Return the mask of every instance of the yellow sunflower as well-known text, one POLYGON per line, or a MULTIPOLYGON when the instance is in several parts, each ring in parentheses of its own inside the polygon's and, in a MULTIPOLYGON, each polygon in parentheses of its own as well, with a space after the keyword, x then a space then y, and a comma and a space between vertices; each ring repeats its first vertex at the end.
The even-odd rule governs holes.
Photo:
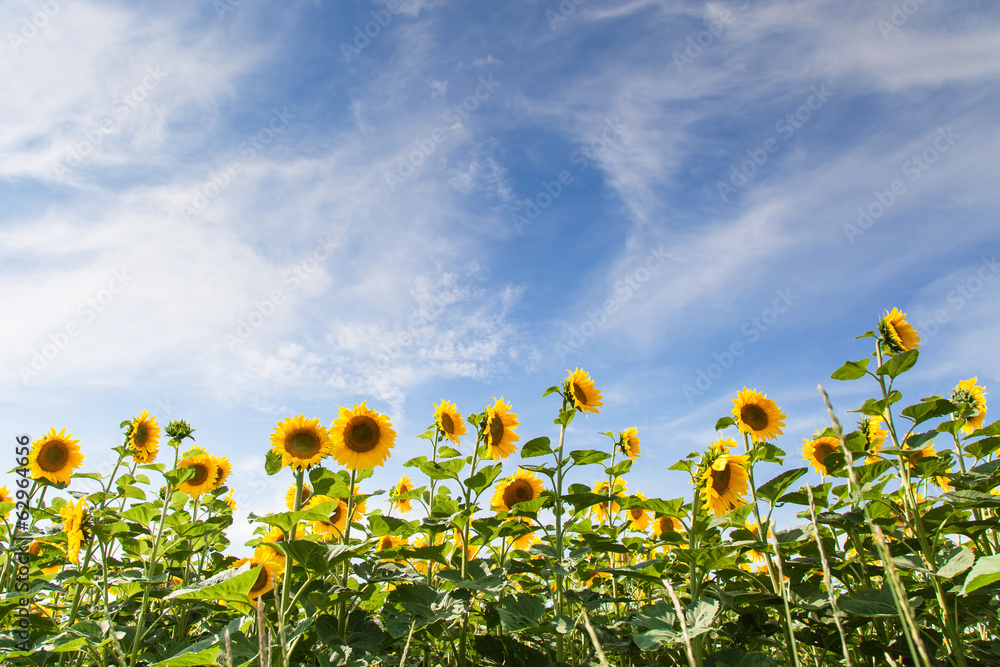
POLYGON ((223 486, 228 476, 231 472, 232 468, 231 464, 226 457, 217 457, 213 456, 211 458, 218 470, 218 478, 216 481, 216 488, 223 486))
POLYGON ((734 405, 732 412, 735 417, 739 430, 744 433, 750 434, 755 443, 772 439, 781 434, 785 416, 777 404, 755 389, 744 388, 733 401, 734 405))
POLYGON ((622 451, 634 462, 640 457, 640 441, 637 432, 637 428, 630 427, 620 433, 619 440, 622 451))
POLYGON ((602 397, 587 373, 577 367, 564 382, 564 392, 573 402, 576 409, 582 412, 599 413, 598 407, 603 406, 602 397))
MULTIPOLYGON (((634 531, 644 531, 649 527, 651 520, 650 513, 645 509, 637 507, 632 507, 627 510, 627 516, 630 521, 630 529, 634 531)), ((638 492, 635 496, 641 500, 647 500, 647 498, 642 492, 638 492)))
POLYGON ((297 417, 285 419, 276 426, 270 438, 273 453, 282 457, 282 465, 300 469, 307 469, 317 464, 331 453, 333 445, 327 428, 321 425, 318 418, 306 420, 303 414, 297 417))
POLYGON ((230 566, 230 569, 239 567, 249 562, 254 567, 260 567, 259 573, 248 595, 251 601, 255 601, 261 596, 273 590, 275 585, 282 575, 282 566, 270 559, 259 551, 255 551, 253 558, 240 559, 230 566))
MULTIPOLYGON (((14 503, 15 501, 9 490, 6 486, 0 486, 0 502, 7 502, 14 503)), ((7 512, 3 514, 3 519, 7 519, 12 511, 8 510, 7 512)))
POLYGON ((512 538, 511 543, 511 549, 526 551, 533 545, 540 541, 537 534, 538 528, 534 522, 527 518, 522 517, 518 519, 529 527, 533 527, 531 531, 525 533, 519 537, 512 538))
POLYGON ((976 384, 978 378, 974 375, 971 379, 959 382, 953 391, 951 401, 959 407, 959 415, 964 416, 967 422, 960 429, 967 434, 982 428, 986 413, 985 388, 976 384))
MULTIPOLYGON (((913 450, 913 453, 904 455, 908 458, 910 466, 913 467, 917 461, 923 458, 936 456, 936 451, 933 445, 929 445, 919 450, 913 450)), ((910 450, 911 448, 908 442, 904 442, 902 449, 910 450)))
MULTIPOLYGON (((40 555, 42 544, 36 540, 32 541, 27 550, 31 555, 36 557, 40 555)), ((47 576, 58 572, 62 566, 58 564, 51 566, 40 568, 42 573, 47 576)))
POLYGON ((286 558, 284 554, 268 545, 275 543, 284 542, 286 537, 284 532, 280 527, 273 527, 261 538, 262 542, 255 551, 261 558, 277 562, 283 568, 285 564, 286 558))
POLYGON ((29 454, 29 464, 32 478, 37 480, 43 478, 54 484, 67 484, 70 480, 73 473, 82 463, 85 457, 80 451, 79 440, 75 440, 63 429, 57 434, 54 427, 50 427, 50 432, 32 443, 32 448, 29 454))
POLYGON ((333 457, 343 466, 352 470, 373 468, 382 465, 389 456, 389 451, 394 445, 395 433, 388 418, 368 408, 362 403, 350 409, 339 407, 339 415, 331 427, 331 436, 333 443, 333 457))
POLYGON ((702 481, 704 485, 704 505, 706 510, 711 510, 717 517, 721 517, 737 507, 744 505, 746 501, 743 497, 748 488, 748 474, 745 467, 748 463, 748 455, 734 455, 726 453, 717 456, 702 474, 702 481))
MULTIPOLYGON (((286 507, 290 510, 294 510, 294 505, 296 486, 292 484, 286 492, 286 507)), ((309 499, 312 495, 312 489, 308 484, 303 484, 302 495, 300 502, 300 509, 304 507, 309 499)))
POLYGON ((870 464, 879 460, 878 451, 882 448, 887 436, 887 431, 882 427, 883 422, 881 417, 875 416, 864 416, 858 424, 859 430, 865 439, 867 457, 866 464, 870 464))
MULTIPOLYGON (((606 479, 596 481, 594 485, 594 493, 599 495, 620 497, 627 492, 624 479, 620 478, 615 478, 609 487, 609 481, 606 479)), ((592 506, 590 512, 595 515, 598 521, 602 523, 609 518, 612 513, 618 514, 621 509, 620 505, 614 501, 606 501, 592 506)))
POLYGON ((85 500, 81 499, 75 503, 68 503, 60 509, 60 515, 63 519, 64 531, 66 533, 68 546, 67 550, 69 563, 77 564, 81 546, 87 535, 85 529, 85 500))
POLYGON ((653 535, 658 538, 668 532, 680 533, 683 529, 683 525, 679 518, 668 516, 662 516, 653 521, 653 535))
MULTIPOLYGON (((394 499, 401 495, 414 491, 414 487, 410 478, 403 476, 399 482, 390 491, 390 499, 394 499)), ((409 513, 412 509, 411 499, 403 499, 401 500, 393 500, 393 504, 398 508, 401 513, 409 513)))
POLYGON ((517 503, 532 501, 538 498, 544 488, 541 480, 536 477, 533 472, 519 468, 515 474, 497 484, 491 500, 491 508, 495 511, 511 511, 517 503))
POLYGON ((316 521, 312 523, 313 532, 323 540, 340 539, 347 527, 348 507, 345 500, 315 493, 310 499, 307 505, 310 509, 324 503, 333 501, 337 503, 333 508, 326 521, 316 521))
MULTIPOLYGON (((393 535, 386 535, 380 538, 376 547, 376 552, 380 552, 387 549, 391 549, 407 545, 408 541, 407 539, 398 537, 393 535)), ((381 560, 390 560, 397 563, 403 563, 404 561, 397 559, 385 558, 381 558, 381 560)))
POLYGON ((900 313, 894 306, 891 312, 887 310, 878 323, 878 328, 883 340, 893 353, 899 353, 919 348, 920 337, 910 324, 905 321, 906 313, 900 313))
MULTIPOLYGON (((741 568, 747 571, 751 571, 759 572, 766 571, 767 567, 766 562, 766 554, 752 548, 746 553, 751 562, 741 565, 741 568)), ((747 520, 745 524, 746 529, 753 533, 755 537, 759 536, 758 524, 753 520, 747 520)), ((768 527, 767 536, 768 541, 773 537, 773 531, 768 527)))
POLYGON ((218 487, 219 469, 213 457, 206 454, 198 454, 183 460, 177 465, 177 469, 190 466, 195 469, 195 476, 179 484, 179 490, 195 498, 218 487))
POLYGON ((442 400, 440 405, 435 405, 436 410, 434 416, 437 427, 445 436, 449 440, 458 446, 460 437, 466 435, 466 426, 455 404, 448 401, 442 400))
MULTIPOLYGON (((940 475, 936 475, 934 478, 935 482, 940 489, 945 492, 950 492, 954 490, 951 484, 951 481, 949 477, 940 475)), ((946 473, 951 473, 953 469, 949 468, 946 471, 946 473)))
POLYGON ((238 509, 234 499, 234 489, 230 488, 226 496, 222 499, 230 509, 230 510, 234 512, 238 509))
POLYGON ((486 408, 486 440, 492 460, 502 459, 506 460, 516 449, 513 443, 519 441, 519 437, 513 430, 520 424, 516 414, 510 412, 512 406, 504 402, 503 396, 499 399, 495 399, 494 405, 486 408))
POLYGON ((141 414, 132 421, 128 441, 134 461, 144 464, 153 462, 158 454, 158 445, 161 433, 155 418, 150 416, 147 410, 143 410, 141 414))
POLYGON ((827 456, 832 453, 840 451, 840 442, 836 437, 827 436, 818 438, 820 431, 817 431, 812 438, 803 439, 803 455, 805 460, 816 469, 816 471, 825 476, 827 473, 827 468, 824 462, 827 456))

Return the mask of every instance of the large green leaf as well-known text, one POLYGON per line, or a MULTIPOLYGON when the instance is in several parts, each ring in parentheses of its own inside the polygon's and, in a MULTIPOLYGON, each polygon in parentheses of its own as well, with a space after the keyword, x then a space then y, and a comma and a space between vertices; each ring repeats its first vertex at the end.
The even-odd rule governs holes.
POLYGON ((167 595, 165 599, 199 600, 246 602, 248 594, 259 576, 261 566, 252 567, 249 562, 240 567, 224 571, 193 586, 179 589, 167 595))
POLYGON ((843 595, 838 598, 838 604, 841 610, 854 615, 866 617, 897 616, 898 612, 891 592, 886 588, 877 589, 873 588, 856 589, 852 594, 843 595))
POLYGON ((967 576, 962 589, 962 594, 967 594, 992 583, 1000 580, 1000 555, 979 558, 967 576))
POLYGON ((897 354, 884 363, 875 371, 877 375, 887 375, 892 378, 894 378, 911 368, 916 362, 919 356, 919 350, 914 349, 897 354))
POLYGON ((848 361, 829 376, 833 379, 844 381, 855 380, 865 375, 867 366, 871 358, 865 358, 857 362, 848 361))
POLYGON ((763 484, 756 492, 757 496, 768 500, 770 504, 775 504, 777 499, 796 481, 807 472, 808 468, 804 467, 790 470, 783 472, 774 478, 763 484))
POLYGON ((552 453, 550 438, 542 436, 528 441, 521 449, 520 454, 522 458, 531 458, 541 456, 547 454, 552 453))
POLYGON ((930 419, 950 414, 954 411, 955 407, 951 402, 942 398, 936 398, 906 407, 901 412, 902 415, 909 418, 914 421, 914 426, 930 419))

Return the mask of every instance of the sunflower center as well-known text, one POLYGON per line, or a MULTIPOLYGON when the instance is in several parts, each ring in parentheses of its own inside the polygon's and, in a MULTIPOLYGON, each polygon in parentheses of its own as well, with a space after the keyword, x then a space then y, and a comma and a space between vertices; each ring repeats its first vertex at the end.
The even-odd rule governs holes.
POLYGON ((517 479, 506 486, 503 495, 503 500, 506 506, 511 508, 516 504, 522 502, 534 500, 534 489, 529 481, 522 479, 517 479))
POLYGON ((346 429, 344 435, 344 441, 347 448, 358 453, 362 453, 367 452, 375 448, 378 444, 380 436, 380 432, 378 424, 375 420, 367 416, 362 415, 354 417, 346 429))
POLYGON ((584 391, 578 384, 574 382, 571 386, 574 397, 580 405, 588 405, 587 395, 584 391))
POLYGON ((68 462, 69 456, 69 451, 65 443, 58 441, 53 441, 45 444, 40 452, 37 460, 40 467, 47 472, 58 472, 62 470, 68 462))
POLYGON ((824 443, 816 446, 814 450, 814 454, 815 460, 822 465, 827 456, 837 450, 830 445, 824 443))
POLYGON ((669 517, 661 517, 659 526, 661 532, 676 532, 674 526, 673 519, 669 517))
POLYGON ((136 447, 140 448, 144 448, 148 440, 149 435, 147 426, 145 422, 141 422, 133 429, 133 441, 136 447))
POLYGON ((450 434, 454 433, 454 423, 451 417, 448 413, 441 413, 441 423, 442 427, 445 432, 450 434))
POLYGON ((266 567, 262 567, 260 572, 251 589, 251 593, 255 593, 260 591, 264 589, 268 582, 268 572, 266 567))
POLYGON ((392 537, 388 535, 382 538, 380 546, 381 549, 387 549, 393 547, 392 541, 392 537))
POLYGON ((285 445, 287 452, 298 458, 311 458, 321 451, 322 445, 320 438, 315 434, 311 432, 297 432, 286 440, 285 445))
POLYGON ((489 425, 490 437, 490 444, 494 446, 499 446, 502 441, 504 433, 504 426, 502 421, 499 416, 495 415, 490 421, 489 425))
POLYGON ((343 513, 341 504, 338 504, 334 512, 329 515, 329 524, 336 524, 340 519, 343 513))
POLYGON ((207 466, 203 464, 194 464, 193 466, 196 472, 195 476, 189 480, 189 483, 196 486, 204 483, 210 474, 207 466))
POLYGON ((720 495, 724 494, 729 489, 729 485, 731 474, 731 470, 728 461, 722 471, 713 469, 711 470, 712 484, 712 488, 720 495))
POLYGON ((761 431, 767 428, 769 422, 767 414, 760 406, 750 404, 742 407, 740 413, 741 420, 748 425, 755 431, 761 431))
POLYGON ((633 521, 641 519, 644 513, 644 510, 640 508, 632 508, 628 511, 633 521))

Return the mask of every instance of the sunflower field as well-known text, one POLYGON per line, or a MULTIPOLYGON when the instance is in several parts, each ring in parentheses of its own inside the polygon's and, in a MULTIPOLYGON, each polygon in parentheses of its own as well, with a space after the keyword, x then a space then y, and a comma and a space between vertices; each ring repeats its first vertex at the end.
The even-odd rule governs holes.
POLYGON ((178 420, 162 427, 147 411, 121 424, 124 438, 111 474, 85 473, 79 444, 65 428, 19 444, 14 486, 0 488, 0 658, 4 665, 185 666, 544 665, 680 665, 725 667, 827 665, 1000 665, 1000 422, 986 423, 985 390, 971 377, 944 395, 904 401, 905 373, 918 362, 920 337, 895 308, 858 340, 872 342, 873 352, 832 372, 834 381, 865 383, 871 396, 855 409, 856 423, 842 424, 822 387, 815 400, 824 402, 831 418, 800 445, 781 443, 786 415, 765 393, 745 387, 733 400, 732 412, 715 423, 716 439, 672 466, 691 480, 685 496, 663 500, 628 491, 630 470, 642 456, 638 429, 609 432, 606 450, 573 450, 566 429, 575 418, 600 411, 603 395, 587 373, 578 369, 542 394, 555 416, 552 436, 520 434, 518 417, 502 398, 464 419, 456 404, 441 400, 406 475, 387 493, 387 510, 375 509, 365 482, 392 455, 397 437, 388 418, 363 404, 342 408, 330 427, 303 415, 278 422, 266 451, 266 471, 287 491, 287 506, 249 519, 257 526, 250 559, 232 557, 226 535, 235 508, 228 461, 195 445, 190 424, 178 420), (778 526, 773 517, 778 508, 801 519, 796 526, 778 526), (754 477, 761 463, 782 466, 773 479, 754 477), (99 491, 83 492, 72 488, 81 477, 99 491), (797 484, 812 466, 819 484, 797 484), (594 484, 569 483, 584 473, 594 484))

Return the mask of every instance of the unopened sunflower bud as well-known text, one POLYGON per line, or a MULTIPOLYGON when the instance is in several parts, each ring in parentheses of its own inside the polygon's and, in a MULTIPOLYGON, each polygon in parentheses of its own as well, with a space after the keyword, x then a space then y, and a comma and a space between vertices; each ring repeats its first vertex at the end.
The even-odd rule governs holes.
POLYGON ((170 436, 173 439, 179 442, 185 438, 195 439, 191 435, 194 429, 185 421, 181 420, 176 420, 169 423, 165 429, 166 434, 170 436))

